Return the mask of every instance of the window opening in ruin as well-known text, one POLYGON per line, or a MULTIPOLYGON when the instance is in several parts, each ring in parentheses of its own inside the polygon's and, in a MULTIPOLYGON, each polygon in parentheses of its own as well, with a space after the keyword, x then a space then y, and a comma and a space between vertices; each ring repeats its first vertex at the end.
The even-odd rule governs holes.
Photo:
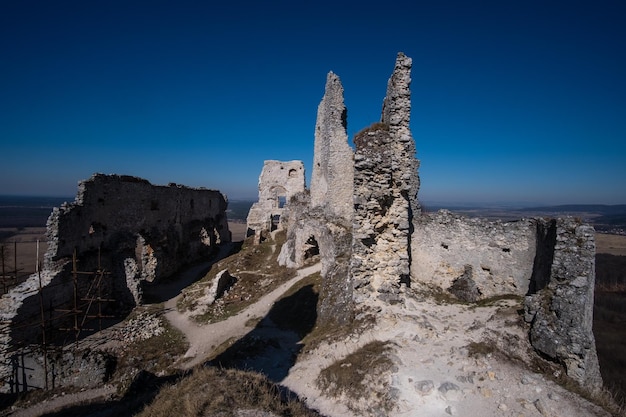
POLYGON ((508 253, 512 250, 509 248, 503 248, 502 251, 506 253, 508 253))
POLYGON ((304 258, 305 260, 313 258, 315 256, 319 255, 320 251, 319 250, 319 246, 317 241, 313 235, 312 234, 306 242, 306 244, 304 254, 304 258))
POLYGON ((288 175, 291 178, 296 177, 297 173, 298 172, 294 169, 290 169, 288 175))
POLYGON ((270 231, 273 231, 278 229, 278 226, 280 222, 280 215, 276 214, 272 216, 271 221, 271 226, 270 231))
POLYGON ((399 283, 401 284, 405 284, 407 288, 410 288, 411 286, 411 282, 410 275, 408 274, 403 274, 400 276, 399 283))
POLYGON ((279 196, 278 199, 278 207, 282 209, 286 204, 286 196, 279 196))
POLYGON ((448 249, 448 245, 444 243, 441 243, 441 247, 445 249, 448 249))

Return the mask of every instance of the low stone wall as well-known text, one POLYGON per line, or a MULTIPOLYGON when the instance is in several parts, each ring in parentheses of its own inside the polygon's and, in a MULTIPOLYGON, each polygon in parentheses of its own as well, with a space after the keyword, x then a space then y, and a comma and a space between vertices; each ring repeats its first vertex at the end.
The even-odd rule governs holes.
POLYGON ((435 286, 446 290, 470 268, 471 277, 480 293, 480 299, 505 294, 527 295, 532 274, 536 249, 536 222, 527 219, 513 222, 504 222, 465 217, 443 210, 435 213, 425 213, 414 220, 415 231, 412 235, 412 260, 411 275, 413 280, 435 286))
POLYGON ((562 364, 569 376, 590 392, 599 390, 602 385, 592 329, 595 276, 595 244, 593 227, 571 217, 552 219, 524 219, 514 222, 504 222, 465 217, 443 210, 435 213, 423 214, 414 221, 415 230, 412 236, 412 280, 447 291, 464 301, 472 301, 502 295, 525 296, 525 319, 530 325, 530 340, 533 347, 546 357, 562 364))

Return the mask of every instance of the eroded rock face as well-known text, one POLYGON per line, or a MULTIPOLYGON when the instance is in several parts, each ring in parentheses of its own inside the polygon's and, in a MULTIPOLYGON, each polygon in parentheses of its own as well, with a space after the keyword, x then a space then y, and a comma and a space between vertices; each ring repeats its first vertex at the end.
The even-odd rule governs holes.
POLYGON ((526 297, 525 306, 525 319, 531 323, 530 340, 535 349, 564 365, 568 375, 585 387, 593 391, 601 389, 602 384, 592 328, 593 320, 593 297, 595 281, 595 230, 590 226, 570 217, 556 219, 556 233, 554 237, 554 253, 548 277, 543 277, 544 287, 526 297))
POLYGON ((299 161, 290 161, 286 162, 271 160, 267 160, 264 164, 258 183, 259 197, 258 202, 254 203, 249 212, 247 219, 247 236, 254 235, 257 243, 268 233, 279 227, 280 218, 293 195, 305 191, 305 172, 303 163, 299 161))

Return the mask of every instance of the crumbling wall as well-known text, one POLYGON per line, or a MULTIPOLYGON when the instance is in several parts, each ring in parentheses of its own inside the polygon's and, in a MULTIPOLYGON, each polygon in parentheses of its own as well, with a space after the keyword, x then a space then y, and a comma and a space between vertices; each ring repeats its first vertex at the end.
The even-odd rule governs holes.
POLYGON ((247 217, 247 236, 254 235, 257 243, 268 233, 280 225, 280 218, 293 195, 305 191, 305 172, 303 163, 299 161, 284 162, 272 160, 266 160, 264 164, 258 183, 259 198, 257 202, 252 205, 247 217))
POLYGON ((410 219, 419 215, 421 211, 417 196, 420 185, 420 179, 418 173, 420 163, 416 156, 416 146, 410 128, 411 102, 411 92, 410 88, 411 78, 412 59, 400 52, 397 56, 393 72, 388 82, 386 97, 384 98, 381 122, 389 127, 389 132, 391 136, 393 169, 394 173, 393 180, 395 185, 405 196, 409 203, 408 207, 410 219))
POLYGON ((435 213, 424 213, 414 221, 415 230, 412 236, 412 260, 411 275, 416 282, 424 283, 447 290, 461 277, 472 280, 480 294, 479 299, 505 294, 526 295, 533 269, 536 241, 536 223, 528 219, 512 222, 490 221, 485 219, 469 218, 443 210, 435 213), (466 274, 469 266, 471 274, 466 274))
POLYGON ((356 151, 355 158, 353 238, 350 274, 354 282, 358 303, 372 294, 386 301, 392 301, 398 298, 401 281, 408 285, 410 269, 408 246, 410 225, 409 216, 409 201, 394 181, 393 142, 386 125, 378 124, 357 134, 355 138, 356 151))
POLYGON ((372 295, 389 302, 398 302, 401 283, 410 286, 411 238, 413 217, 420 213, 417 193, 419 188, 418 161, 415 156, 415 144, 409 128, 410 116, 410 75, 412 60, 400 52, 397 57, 393 72, 388 82, 387 93, 383 103, 382 120, 357 134, 355 138, 354 202, 353 243, 350 272, 360 301, 372 295))
POLYGON ((344 103, 343 88, 339 77, 332 72, 328 72, 324 95, 318 107, 315 131, 313 169, 310 194, 311 194, 311 207, 324 207, 330 215, 350 221, 353 213, 352 197, 353 193, 353 151, 348 144, 347 127, 347 111, 344 103))
POLYGON ((326 323, 342 325, 348 324, 353 318, 352 280, 349 271, 351 252, 353 208, 353 152, 347 142, 347 122, 343 94, 343 88, 338 77, 330 71, 327 77, 324 95, 319 105, 316 123, 312 179, 310 193, 303 192, 292 198, 285 213, 287 228, 287 239, 279 255, 279 264, 291 267, 301 267, 313 250, 319 254, 322 265, 321 275, 323 280, 318 309, 318 319, 326 323))
POLYGON ((289 267, 301 267, 314 256, 319 255, 319 259, 322 265, 321 274, 323 279, 317 311, 319 321, 329 325, 348 325, 354 317, 353 286, 349 272, 352 236, 351 228, 344 223, 343 219, 330 216, 322 207, 310 207, 310 196, 307 191, 294 196, 290 202, 289 208, 284 215, 287 233, 286 241, 282 247, 278 259, 279 264, 289 267))
POLYGON ((593 229, 570 219, 523 219, 513 223, 461 217, 445 211, 429 214, 422 213, 417 196, 420 185, 415 143, 410 131, 410 81, 411 59, 400 53, 387 86, 381 121, 362 131, 355 138, 354 164, 345 148, 346 113, 340 81, 333 73, 328 74, 325 95, 319 107, 316 128, 314 165, 310 199, 305 193, 296 197, 287 213, 287 239, 279 258, 283 265, 299 267, 304 264, 312 245, 318 245, 323 267, 324 292, 320 298, 319 319, 332 320, 335 313, 348 322, 354 305, 365 306, 373 300, 391 303, 402 302, 407 293, 401 286, 426 285, 440 288, 467 302, 503 295, 526 296, 526 318, 530 323, 530 338, 533 346, 544 355, 562 363, 573 379, 593 390, 601 385, 592 330, 594 271, 593 229), (352 186, 352 208, 344 210, 347 206, 345 192, 352 186), (353 168, 352 178, 342 167, 353 168))
MULTIPOLYGON (((0 338, 5 348, 0 354, 0 374, 8 385, 11 370, 6 368, 10 362, 8 357, 23 346, 42 342, 41 318, 43 305, 47 332, 64 326, 66 320, 74 316, 62 311, 75 309, 74 301, 80 305, 78 314, 86 314, 86 295, 98 285, 98 292, 89 294, 95 299, 100 297, 116 300, 108 305, 110 310, 121 312, 142 301, 142 281, 155 281, 171 275, 186 264, 205 259, 217 248, 217 244, 227 242, 231 239, 226 216, 227 201, 219 191, 189 188, 176 185, 156 186, 143 179, 127 176, 96 174, 89 179, 80 183, 75 201, 54 209, 48 220, 47 228, 48 246, 41 273, 32 277, 3 296, 0 302, 0 316, 2 320, 0 338), (100 281, 95 273, 99 271, 105 271, 100 281), (80 272, 74 275, 73 268, 80 272)), ((56 342, 48 335, 47 343, 56 342)))
POLYGON ((554 219, 533 218, 510 222, 504 222, 465 217, 443 210, 438 212, 425 214, 416 219, 412 245, 413 257, 412 277, 415 281, 448 291, 462 300, 472 302, 480 299, 503 295, 525 296, 525 319, 530 325, 530 340, 533 347, 547 357, 562 364, 569 376, 587 389, 594 391, 602 386, 592 329, 593 297, 595 278, 595 252, 594 231, 592 227, 570 217, 554 219))
POLYGON ((531 324, 530 339, 533 347, 546 356, 564 365, 568 375, 588 390, 595 391, 601 389, 602 385, 595 344, 595 339, 592 331, 595 276, 595 232, 593 227, 571 217, 557 218, 551 226, 552 221, 540 220, 543 224, 540 229, 546 231, 544 237, 547 241, 542 248, 554 248, 552 254, 543 254, 543 259, 552 259, 549 270, 545 268, 536 268, 534 279, 537 284, 525 299, 525 320, 531 324), (543 275, 549 271, 549 276, 543 275))

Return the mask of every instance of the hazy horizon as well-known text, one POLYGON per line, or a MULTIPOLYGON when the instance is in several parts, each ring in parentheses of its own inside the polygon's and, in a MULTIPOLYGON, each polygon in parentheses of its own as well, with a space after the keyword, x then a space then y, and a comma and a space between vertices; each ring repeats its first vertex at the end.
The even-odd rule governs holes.
POLYGON ((626 53, 626 2, 608 0, 596 2, 488 1, 479 4, 458 0, 435 2, 393 0, 370 8, 366 2, 355 6, 324 0, 299 4, 287 1, 218 3, 183 0, 175 3, 138 0, 99 2, 22 0, 0 5, 0 39, 3 61, 0 71, 0 194, 75 195, 77 183, 97 172, 137 176, 156 184, 174 183, 220 190, 231 199, 255 199, 263 160, 302 160, 310 177, 316 115, 328 71, 338 74, 344 86, 350 144, 355 133, 380 119, 382 103, 397 53, 401 51, 413 59, 411 127, 420 161, 420 200, 468 204, 620 204, 626 202, 626 53))

